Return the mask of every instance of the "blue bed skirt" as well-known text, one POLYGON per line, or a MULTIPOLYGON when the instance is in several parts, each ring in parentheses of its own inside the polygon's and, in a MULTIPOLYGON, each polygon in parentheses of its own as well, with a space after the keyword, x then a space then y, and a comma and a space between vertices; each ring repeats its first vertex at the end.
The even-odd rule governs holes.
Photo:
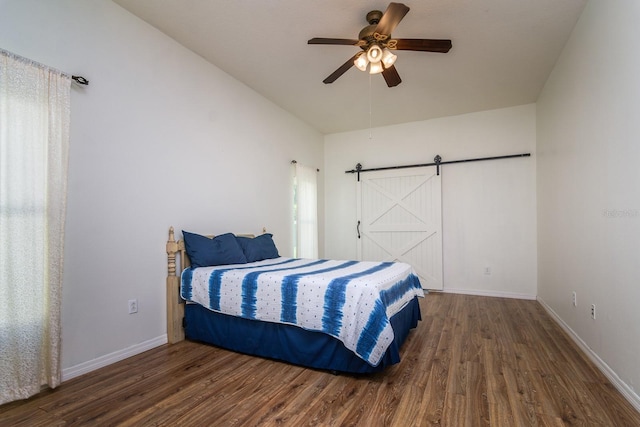
POLYGON ((400 361, 399 350, 411 329, 416 327, 421 317, 418 298, 414 298, 406 307, 391 318, 395 338, 378 365, 372 366, 346 348, 339 340, 320 332, 306 330, 295 326, 246 319, 213 312, 197 304, 187 304, 185 308, 185 332, 187 339, 203 342, 242 353, 275 359, 312 368, 351 373, 368 373, 377 372, 400 361))

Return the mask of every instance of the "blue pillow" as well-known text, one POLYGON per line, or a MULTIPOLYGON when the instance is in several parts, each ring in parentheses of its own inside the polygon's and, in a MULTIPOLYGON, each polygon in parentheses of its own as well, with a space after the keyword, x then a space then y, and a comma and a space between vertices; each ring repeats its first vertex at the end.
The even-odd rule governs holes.
POLYGON ((279 257, 278 251, 272 238, 272 234, 266 233, 253 238, 241 237, 235 237, 241 247, 248 262, 252 262, 275 258, 279 257))
POLYGON ((243 264, 248 262, 233 233, 228 233, 217 236, 212 239, 205 236, 187 232, 182 230, 187 254, 191 262, 192 267, 200 267, 231 264, 243 264))

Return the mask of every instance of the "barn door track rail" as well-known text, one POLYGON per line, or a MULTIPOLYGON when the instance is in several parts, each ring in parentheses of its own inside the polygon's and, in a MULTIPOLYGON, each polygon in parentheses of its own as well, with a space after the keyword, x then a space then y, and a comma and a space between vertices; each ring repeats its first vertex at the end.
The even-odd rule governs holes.
POLYGON ((458 160, 442 161, 442 157, 439 155, 435 155, 433 163, 406 165, 383 167, 363 169, 362 165, 359 162, 354 169, 345 171, 345 173, 357 174, 357 180, 360 181, 360 173, 375 171, 399 169, 421 167, 425 167, 436 166, 437 175, 440 175, 440 166, 446 164, 464 163, 469 162, 495 160, 525 157, 530 157, 532 153, 521 153, 521 154, 476 158, 458 160))

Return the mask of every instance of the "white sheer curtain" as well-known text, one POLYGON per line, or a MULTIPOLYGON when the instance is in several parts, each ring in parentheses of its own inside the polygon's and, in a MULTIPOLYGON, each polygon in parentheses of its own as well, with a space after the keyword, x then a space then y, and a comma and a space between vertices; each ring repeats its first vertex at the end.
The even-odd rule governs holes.
POLYGON ((318 235, 317 202, 317 169, 295 163, 295 180, 294 189, 295 199, 294 204, 296 208, 296 243, 294 256, 300 258, 318 258, 318 235))
POLYGON ((60 321, 64 231, 70 116, 70 97, 71 77, 0 49, 0 403, 26 398, 39 392, 44 384, 55 388, 60 382, 60 321))

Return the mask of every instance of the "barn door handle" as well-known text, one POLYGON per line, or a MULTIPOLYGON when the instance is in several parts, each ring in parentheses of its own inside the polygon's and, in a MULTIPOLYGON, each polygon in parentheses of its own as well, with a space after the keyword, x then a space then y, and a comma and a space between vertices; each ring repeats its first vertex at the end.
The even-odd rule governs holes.
POLYGON ((362 221, 358 220, 357 225, 357 236, 359 240, 361 238, 360 233, 360 226, 361 222, 362 221))

